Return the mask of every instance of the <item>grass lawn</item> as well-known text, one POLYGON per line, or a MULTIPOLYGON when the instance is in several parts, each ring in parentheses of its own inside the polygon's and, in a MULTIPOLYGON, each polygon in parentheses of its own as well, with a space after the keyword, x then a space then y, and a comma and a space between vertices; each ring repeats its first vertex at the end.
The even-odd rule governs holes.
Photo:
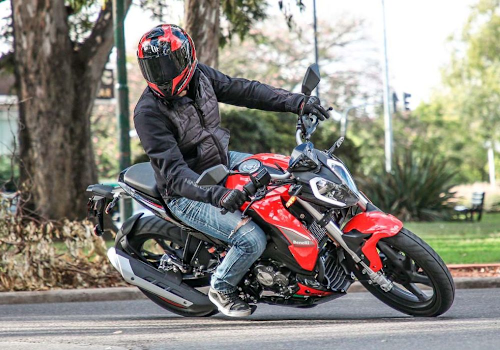
POLYGON ((434 248, 447 264, 491 263, 500 263, 500 213, 493 214, 483 214, 482 222, 439 222, 421 223, 413 222, 405 224, 405 227, 412 231, 423 239, 434 248))
MULTIPOLYGON (((482 222, 422 222, 414 222, 406 223, 405 227, 424 239, 428 244, 434 248, 447 264, 497 263, 500 263, 500 213, 493 214, 483 214, 482 222)), ((66 249, 64 242, 56 242, 56 247, 59 253, 63 253, 66 249)), ((113 245, 114 241, 107 241, 106 244, 108 248, 113 245)))

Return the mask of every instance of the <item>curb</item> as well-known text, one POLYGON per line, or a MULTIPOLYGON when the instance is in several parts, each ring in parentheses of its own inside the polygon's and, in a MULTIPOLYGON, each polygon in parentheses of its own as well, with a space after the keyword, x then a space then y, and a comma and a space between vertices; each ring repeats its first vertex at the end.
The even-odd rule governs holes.
POLYGON ((86 302, 109 301, 118 301, 129 300, 146 299, 143 293, 136 287, 114 287, 110 288, 100 288, 78 289, 40 291, 0 292, 0 305, 13 304, 29 304, 50 303, 73 302, 86 302))
MULTIPOLYGON (((19 304, 59 303, 68 302, 86 302, 109 301, 138 300, 147 299, 137 287, 114 287, 112 288, 76 289, 66 290, 39 291, 29 292, 0 292, 0 305, 19 304)), ((500 277, 480 277, 472 278, 465 277, 453 278, 457 289, 499 288, 500 288, 500 277)), ((366 292, 366 290, 358 281, 350 287, 349 292, 366 292)))

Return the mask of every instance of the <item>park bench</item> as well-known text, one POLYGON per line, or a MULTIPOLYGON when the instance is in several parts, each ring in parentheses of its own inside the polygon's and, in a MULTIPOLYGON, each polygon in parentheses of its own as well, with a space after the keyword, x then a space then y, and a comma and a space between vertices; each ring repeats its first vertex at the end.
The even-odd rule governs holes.
POLYGON ((456 213, 459 219, 463 214, 465 220, 474 221, 474 214, 477 214, 477 221, 481 220, 483 209, 485 196, 485 192, 473 192, 471 202, 471 207, 463 206, 464 205, 455 206, 454 209, 456 213))

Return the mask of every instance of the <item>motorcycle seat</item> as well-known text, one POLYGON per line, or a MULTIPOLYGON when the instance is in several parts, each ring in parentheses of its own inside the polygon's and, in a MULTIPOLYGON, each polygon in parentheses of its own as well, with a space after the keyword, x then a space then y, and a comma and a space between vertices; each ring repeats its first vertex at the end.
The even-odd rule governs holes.
POLYGON ((155 176, 153 168, 149 162, 145 162, 136 164, 128 168, 124 175, 124 182, 128 185, 135 189, 140 191, 154 198, 161 199, 161 195, 157 188, 155 176))

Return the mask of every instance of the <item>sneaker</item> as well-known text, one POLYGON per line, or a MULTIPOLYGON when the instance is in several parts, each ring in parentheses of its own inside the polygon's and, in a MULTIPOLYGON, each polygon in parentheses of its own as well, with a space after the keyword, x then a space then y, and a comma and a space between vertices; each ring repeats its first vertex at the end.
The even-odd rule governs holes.
POLYGON ((236 317, 242 317, 251 315, 251 309, 249 305, 245 302, 239 298, 239 295, 236 291, 229 294, 224 294, 218 291, 211 287, 208 293, 208 296, 211 302, 217 306, 220 312, 227 316, 236 317))

